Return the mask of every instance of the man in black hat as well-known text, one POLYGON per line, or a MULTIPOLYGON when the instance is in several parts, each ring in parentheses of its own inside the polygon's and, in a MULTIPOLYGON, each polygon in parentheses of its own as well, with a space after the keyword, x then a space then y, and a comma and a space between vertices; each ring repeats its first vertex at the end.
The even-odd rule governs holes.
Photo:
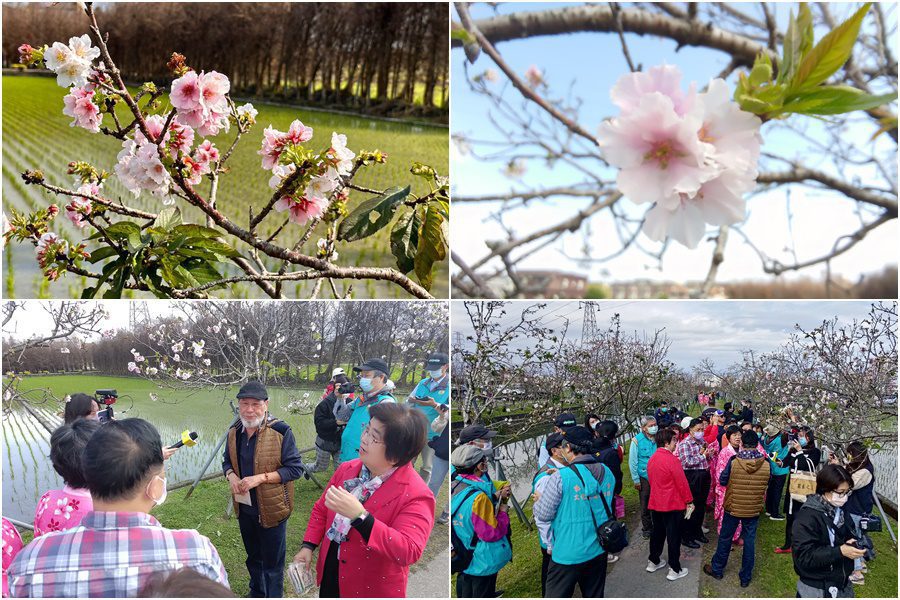
MULTIPOLYGON (((554 432, 560 434, 577 424, 576 416, 572 413, 562 413, 555 418, 554 423, 554 432)), ((546 446, 546 439, 545 443, 541 445, 539 452, 538 463, 540 467, 544 466, 550 458, 550 455, 546 446)))
POLYGON ((337 415, 338 420, 346 422, 341 439, 341 463, 359 458, 359 450, 362 433, 370 421, 369 408, 383 402, 397 402, 386 388, 390 370, 386 362, 379 358, 370 358, 360 365, 353 368, 358 373, 360 394, 337 415))
POLYGON ((561 457, 568 466, 558 470, 548 477, 533 512, 542 543, 546 545, 550 560, 546 573, 545 597, 572 597, 578 584, 583 598, 603 598, 608 561, 607 552, 600 544, 595 525, 614 518, 612 511, 615 481, 613 473, 603 464, 595 461, 593 454, 593 433, 585 427, 576 424, 562 432, 561 457))
MULTIPOLYGON (((413 407, 423 412, 429 425, 440 416, 439 406, 449 406, 449 359, 447 354, 441 353, 430 354, 424 364, 428 376, 421 380, 410 394, 407 400, 413 407)), ((426 444, 420 455, 421 461, 419 472, 424 481, 429 482, 432 470, 432 464, 435 451, 430 445, 426 444)), ((439 433, 432 430, 430 426, 427 430, 429 441, 438 437, 439 433)))
POLYGON ((257 381, 250 381, 242 386, 238 393, 240 420, 229 430, 222 468, 236 498, 234 504, 247 557, 246 563, 250 576, 250 593, 252 597, 283 597, 283 578, 286 548, 286 523, 294 508, 294 481, 303 475, 303 465, 289 424, 268 415, 268 394, 264 385, 257 381), (237 497, 249 494, 249 504, 238 502, 237 497))

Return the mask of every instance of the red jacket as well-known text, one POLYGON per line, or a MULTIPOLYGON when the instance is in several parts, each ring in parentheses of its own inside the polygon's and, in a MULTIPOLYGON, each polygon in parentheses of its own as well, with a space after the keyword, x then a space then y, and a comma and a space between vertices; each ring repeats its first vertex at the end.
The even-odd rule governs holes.
POLYGON ((680 461, 673 453, 664 448, 658 448, 648 462, 647 466, 648 480, 650 484, 650 495, 648 509, 659 511, 673 511, 684 510, 687 504, 693 501, 692 495, 680 461))
MULTIPOLYGON (((348 538, 340 547, 339 584, 341 597, 405 597, 409 566, 420 559, 434 525, 435 500, 431 491, 409 463, 397 469, 363 505, 374 518, 375 522, 367 545, 357 530, 351 528, 348 538)), ((323 494, 313 507, 303 541, 319 545, 317 565, 317 584, 321 585, 325 559, 331 542, 325 535, 335 516, 334 512, 326 508, 323 494)), ((344 481, 358 476, 363 462, 359 458, 340 464, 326 487, 342 485, 344 481)))

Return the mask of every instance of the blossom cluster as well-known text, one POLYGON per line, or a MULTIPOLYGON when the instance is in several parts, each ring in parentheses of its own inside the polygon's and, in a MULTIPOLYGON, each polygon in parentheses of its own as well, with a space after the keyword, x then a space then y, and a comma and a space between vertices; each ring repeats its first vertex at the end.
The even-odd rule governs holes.
POLYGON ((230 89, 230 82, 226 75, 214 71, 197 73, 191 70, 172 82, 170 101, 177 111, 177 120, 182 124, 196 129, 200 136, 215 136, 222 130, 227 132, 229 128, 229 103, 226 95, 230 89))
MULTIPOLYGON (((66 215, 73 224, 80 229, 84 227, 87 223, 85 216, 91 214, 92 210, 92 203, 89 199, 79 196, 74 196, 66 207, 66 215)), ((76 191, 76 193, 94 196, 99 196, 101 185, 103 184, 95 182, 84 182, 76 191)))
MULTIPOLYGON (((47 68, 57 74, 57 84, 65 88, 72 86, 82 87, 88 84, 88 78, 92 69, 92 61, 100 56, 100 50, 92 46, 89 34, 85 34, 79 37, 70 38, 68 45, 55 41, 49 48, 44 51, 43 57, 47 68)), ((35 50, 29 47, 29 56, 35 50)), ((22 47, 19 54, 22 54, 22 47)))
POLYGON ((289 151, 312 139, 313 129, 305 125, 299 120, 294 120, 286 132, 279 131, 270 126, 265 129, 263 142, 258 153, 262 158, 261 163, 263 168, 271 171, 269 188, 283 192, 273 207, 280 212, 288 212, 290 221, 302 225, 313 219, 321 217, 328 208, 330 194, 341 187, 342 177, 351 174, 355 153, 348 149, 346 136, 333 131, 330 147, 315 160, 304 161, 301 166, 291 161, 289 151))
POLYGON ((173 181, 169 171, 161 158, 174 160, 180 157, 187 168, 186 181, 193 185, 200 183, 203 176, 211 171, 212 165, 219 160, 219 151, 210 140, 205 140, 190 153, 195 137, 194 128, 174 120, 163 136, 164 119, 162 115, 152 115, 145 120, 148 132, 158 143, 148 140, 140 130, 136 131, 133 139, 127 139, 123 141, 115 171, 123 185, 137 197, 143 189, 165 198, 173 181))
POLYGON ((63 97, 64 105, 63 114, 74 118, 70 125, 72 127, 79 126, 93 133, 99 132, 103 116, 98 105, 94 102, 96 92, 92 84, 87 84, 82 87, 72 87, 69 94, 63 97))
POLYGON ((601 125, 597 142, 605 160, 618 169, 617 184, 622 194, 637 204, 656 203, 645 217, 643 231, 651 239, 662 242, 668 236, 690 248, 695 248, 704 235, 706 224, 721 226, 737 223, 745 219, 746 207, 743 195, 755 187, 761 142, 759 117, 741 110, 731 99, 726 82, 721 79, 713 79, 705 92, 697 92, 693 83, 686 94, 681 87, 681 73, 676 66, 662 65, 648 71, 625 74, 611 90, 611 99, 621 110, 620 115, 601 125))

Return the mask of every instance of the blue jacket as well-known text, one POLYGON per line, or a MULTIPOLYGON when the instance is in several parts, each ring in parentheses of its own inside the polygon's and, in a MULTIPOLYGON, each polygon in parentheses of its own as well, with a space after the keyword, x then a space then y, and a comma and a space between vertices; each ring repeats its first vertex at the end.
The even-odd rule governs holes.
MULTIPOLYGON (((447 384, 449 380, 449 376, 445 376, 441 382, 435 390, 431 390, 429 384, 432 380, 429 376, 421 380, 410 395, 417 398, 431 398, 439 404, 449 404, 449 388, 447 384)), ((436 408, 429 406, 425 406, 414 403, 409 404, 416 409, 422 411, 425 415, 429 425, 427 431, 429 440, 434 438, 441 434, 431 430, 430 424, 440 414, 436 408)))
POLYGON ((474 549, 472 560, 468 568, 464 570, 465 574, 476 576, 483 576, 495 574, 512 559, 512 549, 507 536, 492 542, 488 542, 477 539, 472 521, 472 510, 476 497, 483 493, 492 499, 494 487, 493 483, 482 480, 474 481, 457 476, 456 480, 462 483, 459 490, 452 495, 451 502, 452 528, 456 534, 468 549, 474 549), (471 495, 468 488, 474 488, 480 491, 471 495))
POLYGON ((648 438, 642 430, 632 441, 630 447, 628 461, 629 467, 634 484, 640 483, 640 478, 647 479, 647 464, 650 458, 656 451, 657 447, 655 441, 648 438))
MULTIPOLYGON (((783 461, 787 457, 790 447, 788 446, 783 446, 781 442, 781 437, 780 433, 767 443, 763 443, 768 455, 775 454, 777 459, 783 461)), ((789 471, 789 467, 779 467, 775 462, 770 459, 770 472, 772 476, 787 475, 789 471)))
POLYGON ((356 398, 349 406, 353 411, 343 431, 341 439, 341 461, 344 462, 359 458, 359 450, 362 432, 370 421, 369 408, 385 401, 396 402, 389 392, 383 390, 377 393, 374 398, 367 398, 365 404, 362 403, 363 397, 356 398))

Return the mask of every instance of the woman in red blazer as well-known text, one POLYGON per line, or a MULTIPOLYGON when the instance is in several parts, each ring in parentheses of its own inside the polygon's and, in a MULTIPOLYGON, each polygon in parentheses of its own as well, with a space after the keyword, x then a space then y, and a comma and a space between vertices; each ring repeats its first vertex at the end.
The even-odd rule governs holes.
POLYGON ((421 557, 434 524, 434 495, 410 464, 426 444, 428 423, 421 411, 393 403, 382 403, 369 408, 371 420, 362 435, 359 451, 360 458, 343 463, 336 470, 323 494, 313 507, 302 547, 293 560, 311 567, 313 550, 319 548, 316 570, 320 597, 405 597, 409 567, 421 557))

